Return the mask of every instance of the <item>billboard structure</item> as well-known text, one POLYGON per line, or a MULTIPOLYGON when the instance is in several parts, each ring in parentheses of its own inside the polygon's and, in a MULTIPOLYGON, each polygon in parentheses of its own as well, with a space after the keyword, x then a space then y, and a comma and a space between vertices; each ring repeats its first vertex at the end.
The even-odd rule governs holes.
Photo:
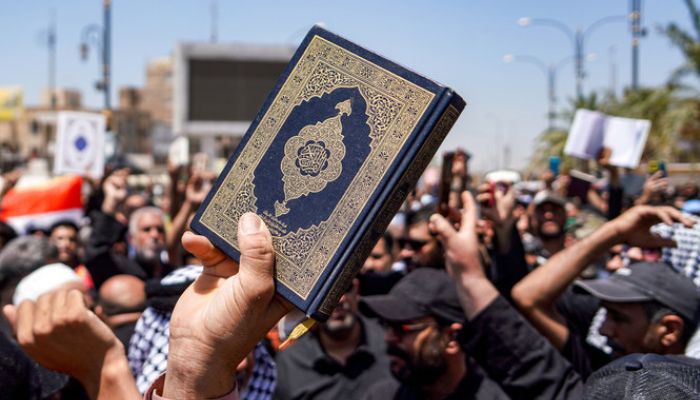
POLYGON ((237 44, 225 43, 179 43, 175 49, 174 64, 173 128, 175 134, 201 138, 212 138, 216 136, 242 136, 245 132, 294 53, 294 48, 286 46, 237 44))

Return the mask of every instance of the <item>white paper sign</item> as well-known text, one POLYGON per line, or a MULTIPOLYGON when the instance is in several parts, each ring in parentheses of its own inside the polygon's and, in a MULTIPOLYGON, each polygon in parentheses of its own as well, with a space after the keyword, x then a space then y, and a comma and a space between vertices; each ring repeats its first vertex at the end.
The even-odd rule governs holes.
POLYGON ((185 166, 189 164, 189 142, 187 137, 181 136, 175 139, 170 145, 169 149, 168 156, 170 163, 174 166, 185 166))
POLYGON ((54 174, 58 175, 67 173, 84 174, 89 174, 95 177, 102 177, 105 159, 104 149, 105 143, 105 117, 101 114, 78 112, 58 112, 54 168, 54 174))
POLYGON ((564 150, 565 154, 586 159, 595 159, 603 146, 604 125, 606 115, 600 112, 580 109, 576 113, 571 127, 569 133, 566 145, 564 150))
POLYGON ((621 167, 637 168, 651 127, 650 121, 646 120, 616 117, 611 117, 599 112, 582 109, 578 109, 570 130, 564 150, 565 154, 585 159, 596 159, 604 146, 611 149, 610 164, 621 167))
POLYGON ((636 168, 640 161, 651 126, 650 121, 646 120, 635 119, 616 117, 609 117, 606 122, 605 131, 605 135, 603 145, 611 149, 611 155, 609 161, 612 165, 631 168, 636 168))

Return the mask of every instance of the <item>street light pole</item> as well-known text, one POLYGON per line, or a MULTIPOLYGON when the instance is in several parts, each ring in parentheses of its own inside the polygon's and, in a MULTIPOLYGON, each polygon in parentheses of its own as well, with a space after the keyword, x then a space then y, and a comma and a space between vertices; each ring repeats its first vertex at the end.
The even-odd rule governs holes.
POLYGON ((104 95, 104 105, 106 111, 111 111, 111 98, 110 94, 111 82, 111 0, 103 0, 103 59, 103 82, 102 80, 104 95))
POLYGON ((103 0, 103 25, 101 26, 94 24, 89 25, 83 28, 81 32, 81 39, 80 52, 82 61, 86 61, 88 57, 90 45, 96 46, 101 54, 101 71, 102 79, 96 83, 96 89, 102 91, 104 95, 104 109, 108 114, 111 109, 111 33, 111 0, 103 0))
POLYGON ((591 24, 584 30, 579 27, 574 31, 565 24, 557 20, 545 18, 537 18, 523 17, 518 19, 517 23, 522 26, 533 26, 537 25, 544 26, 548 26, 557 29, 565 34, 572 42, 574 50, 576 93, 577 99, 583 98, 583 81, 586 75, 585 68, 585 39, 596 29, 602 25, 623 20, 627 20, 628 16, 609 16, 598 20, 591 24))
POLYGON ((646 35, 645 29, 641 25, 641 0, 631 0, 631 7, 632 9, 630 15, 632 39, 632 89, 637 90, 639 86, 639 39, 646 35))
POLYGON ((527 55, 509 55, 511 54, 503 56, 503 61, 507 63, 516 62, 514 61, 528 63, 535 66, 542 71, 545 76, 547 85, 548 109, 547 117, 548 121, 547 131, 553 131, 556 117, 556 103, 557 99, 556 94, 556 76, 559 69, 574 58, 573 56, 566 57, 555 64, 551 63, 548 65, 541 60, 535 57, 527 55))

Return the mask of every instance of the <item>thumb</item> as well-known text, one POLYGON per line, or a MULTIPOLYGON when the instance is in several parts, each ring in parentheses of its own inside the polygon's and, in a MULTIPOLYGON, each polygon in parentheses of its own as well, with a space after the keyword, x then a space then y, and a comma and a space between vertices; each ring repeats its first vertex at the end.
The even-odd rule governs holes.
POLYGON ((238 242, 241 254, 239 270, 240 279, 242 284, 248 283, 253 285, 252 287, 259 287, 272 288, 274 293, 273 277, 274 273, 274 253, 271 234, 265 224, 258 216, 253 213, 245 213, 240 217, 238 228, 238 242))

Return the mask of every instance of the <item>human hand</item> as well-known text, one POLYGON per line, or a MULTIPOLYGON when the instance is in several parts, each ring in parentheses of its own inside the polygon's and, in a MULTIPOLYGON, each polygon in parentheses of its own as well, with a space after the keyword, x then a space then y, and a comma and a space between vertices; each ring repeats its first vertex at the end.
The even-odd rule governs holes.
POLYGON ((481 207, 481 216, 492 221, 496 229, 510 229, 511 224, 514 220, 513 211, 515 207, 516 203, 515 191, 511 185, 504 186, 504 190, 500 189, 498 184, 492 191, 490 185, 481 185, 477 197, 477 202, 481 204, 487 204, 493 195, 493 207, 481 207))
POLYGON ((185 194, 186 196, 186 201, 190 203, 194 207, 199 206, 205 199, 212 186, 212 182, 215 178, 212 173, 200 172, 195 172, 190 178, 187 183, 185 194))
POLYGON ((651 227, 659 223, 665 223, 670 225, 677 221, 688 227, 694 226, 695 221, 674 208, 669 206, 651 206, 641 205, 632 208, 609 223, 615 230, 616 237, 618 244, 623 242, 632 246, 636 246, 644 248, 675 247, 676 243, 670 239, 665 239, 655 235, 650 232, 651 227))
POLYGON ((10 305, 4 307, 4 314, 12 326, 21 347, 35 360, 44 367, 70 375, 82 383, 91 398, 97 398, 99 393, 109 399, 108 388, 118 388, 121 395, 139 395, 130 373, 122 344, 105 324, 93 313, 87 309, 82 293, 77 290, 59 290, 42 295, 36 302, 25 300, 17 307, 10 305))
POLYGON ((274 257, 270 233, 265 225, 255 214, 247 213, 241 217, 238 227, 238 241, 241 254, 240 265, 215 248, 208 239, 188 232, 182 237, 182 244, 187 250, 201 260, 204 268, 202 274, 181 296, 173 312, 170 324, 170 339, 168 365, 163 396, 171 398, 216 398, 231 392, 235 386, 235 368, 279 319, 291 310, 292 306, 280 297, 275 295, 273 275, 274 257))
POLYGON ((127 196, 127 179, 129 172, 127 169, 121 169, 116 171, 104 180, 103 184, 104 200, 102 206, 102 211, 106 214, 111 215, 115 215, 119 206, 123 203, 127 196))
POLYGON ((2 175, 3 181, 2 192, 1 190, 0 194, 4 194, 13 188, 21 177, 24 172, 20 169, 17 168, 7 172, 2 175))
POLYGON ((477 210, 475 201, 471 193, 465 190, 462 195, 463 208, 461 214, 462 219, 458 231, 449 221, 439 214, 435 214, 431 216, 429 224, 430 231, 435 234, 442 243, 445 255, 447 270, 453 278, 459 278, 463 276, 480 277, 486 277, 481 264, 479 252, 479 242, 477 232, 477 210))
POLYGON ((654 193, 661 192, 665 191, 668 188, 669 182, 668 178, 665 178, 662 171, 657 171, 646 179, 643 188, 643 195, 648 196, 654 193))

